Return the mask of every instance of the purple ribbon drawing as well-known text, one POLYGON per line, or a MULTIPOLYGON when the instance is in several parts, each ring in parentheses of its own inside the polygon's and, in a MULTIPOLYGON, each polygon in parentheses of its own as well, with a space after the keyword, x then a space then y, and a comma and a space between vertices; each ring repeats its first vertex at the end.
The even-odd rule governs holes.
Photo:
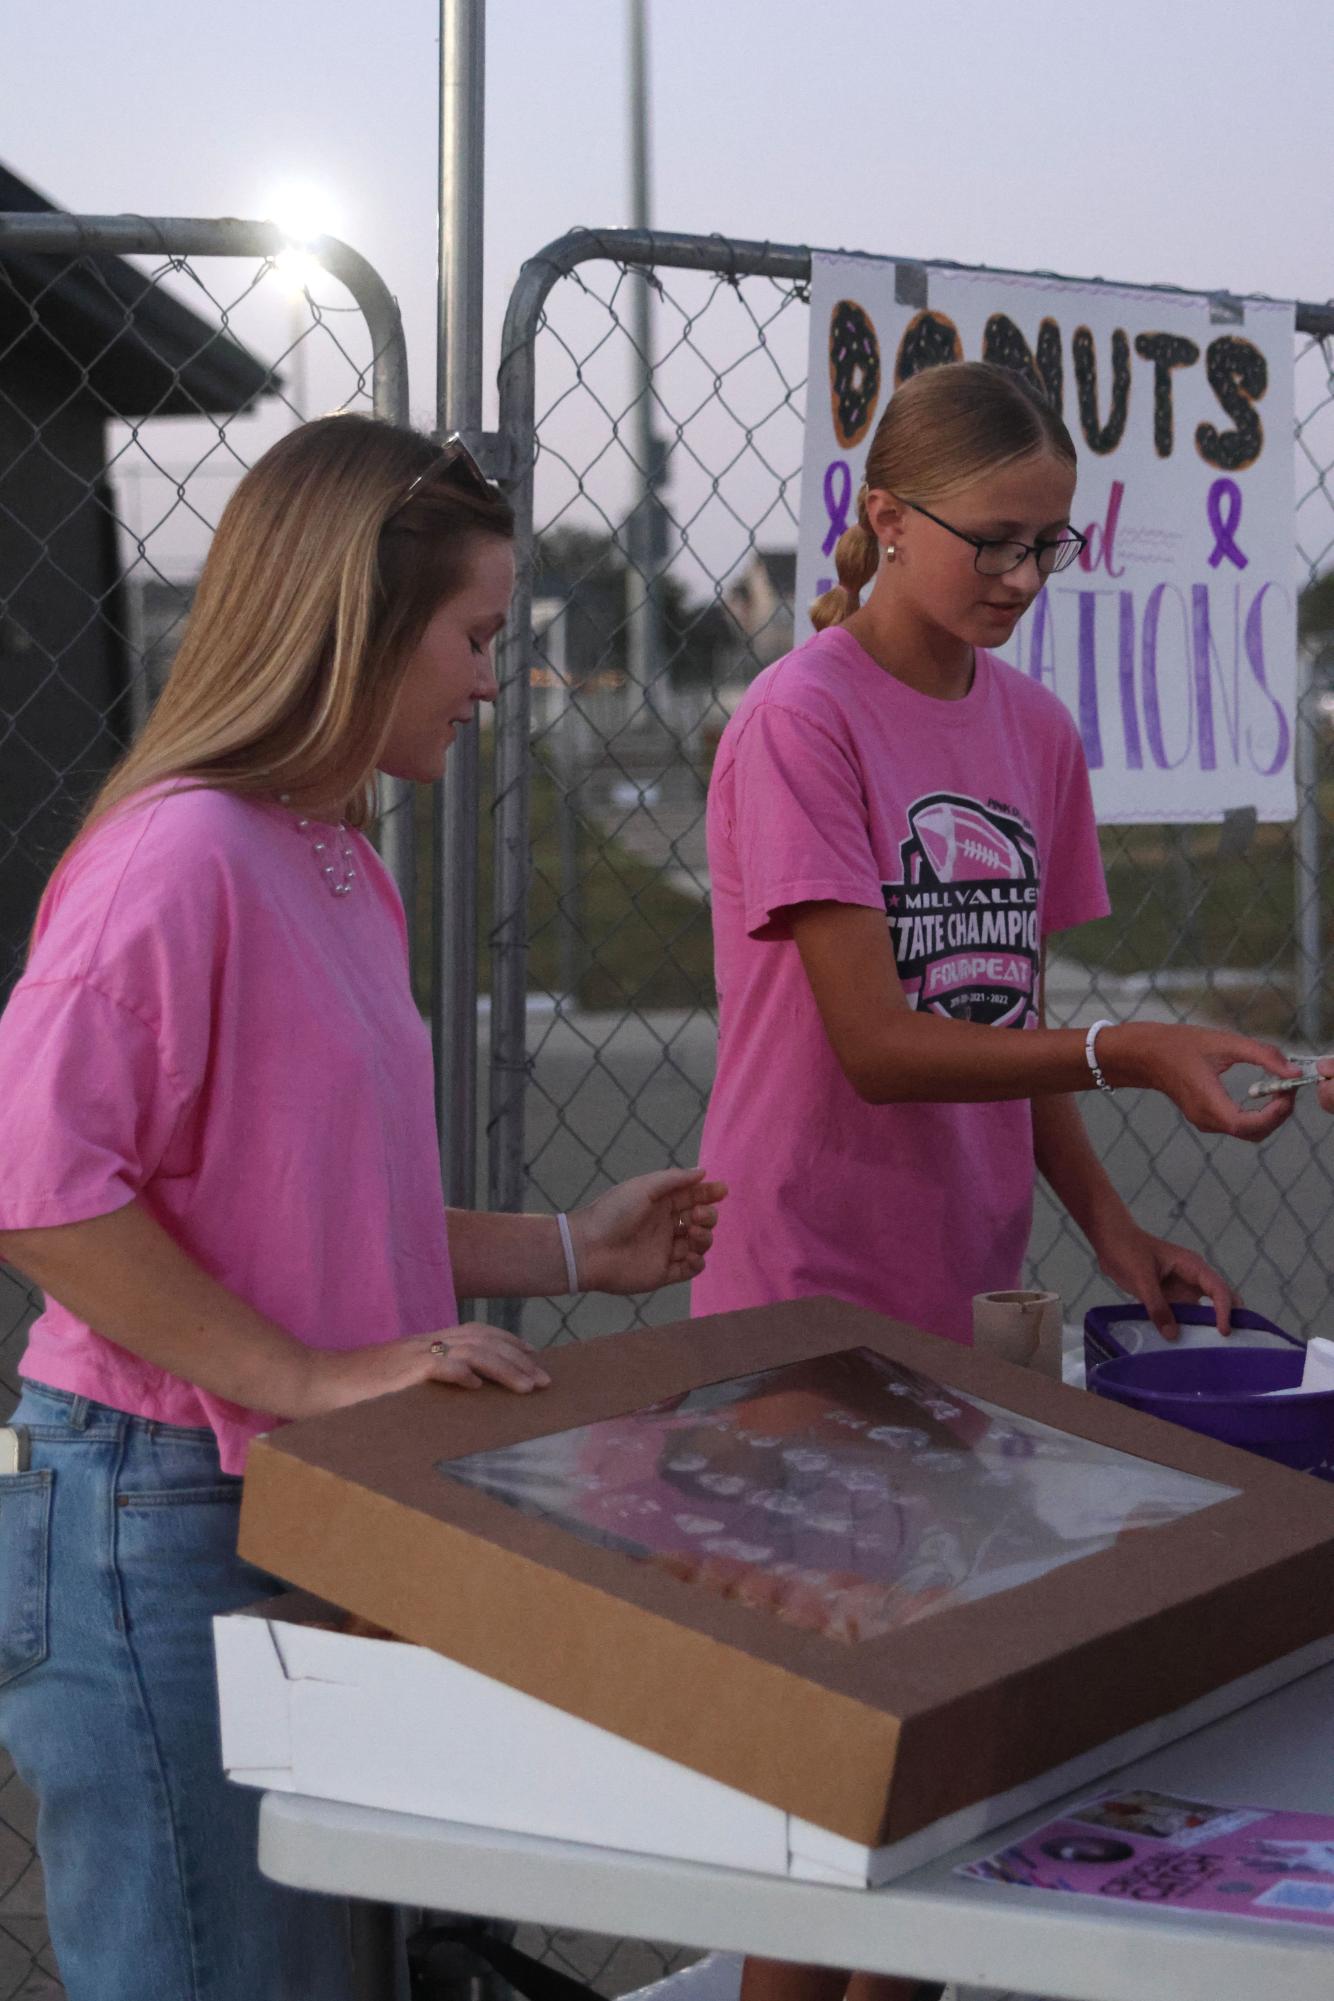
POLYGON ((846 461, 837 458, 827 466, 823 484, 823 494, 829 525, 822 544, 822 555, 831 554, 840 536, 846 531, 852 496, 852 482, 850 469, 846 461))
POLYGON ((1218 568, 1226 557, 1240 570, 1248 566, 1248 558, 1241 550, 1235 537, 1242 511, 1242 494, 1235 480, 1224 477, 1214 481, 1209 491, 1207 502, 1208 524, 1215 538, 1214 548, 1208 559, 1210 567, 1218 568))

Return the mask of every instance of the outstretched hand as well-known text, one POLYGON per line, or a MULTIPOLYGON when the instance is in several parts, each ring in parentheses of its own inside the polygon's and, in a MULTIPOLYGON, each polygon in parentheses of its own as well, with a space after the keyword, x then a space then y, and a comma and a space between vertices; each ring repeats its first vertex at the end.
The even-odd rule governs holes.
POLYGON ((703 1168, 666 1170, 628 1180, 605 1192, 569 1217, 582 1288, 620 1294, 645 1292, 696 1276, 703 1269, 718 1219, 718 1206, 728 1194, 724 1183, 708 1180, 703 1168))
POLYGON ((1236 1103, 1220 1079, 1235 1065, 1258 1067, 1277 1079, 1300 1076, 1300 1066, 1292 1063, 1275 1046, 1235 1032, 1182 1025, 1136 1023, 1119 1025, 1100 1045, 1116 1048, 1111 1060, 1121 1072, 1112 1081, 1146 1085, 1167 1095, 1198 1130, 1257 1141, 1267 1138, 1292 1115, 1292 1092, 1279 1094, 1256 1110, 1236 1103))

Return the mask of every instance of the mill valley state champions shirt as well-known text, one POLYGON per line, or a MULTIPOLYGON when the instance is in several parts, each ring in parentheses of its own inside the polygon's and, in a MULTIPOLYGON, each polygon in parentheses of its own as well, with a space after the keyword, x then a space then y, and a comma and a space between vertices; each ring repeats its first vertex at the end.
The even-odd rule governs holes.
POLYGON ((699 1156, 731 1189, 710 1261, 691 1293, 696 1314, 825 1293, 887 1313, 962 1343, 970 1342, 973 1294, 1017 1285, 1031 1225, 1034 1167, 1030 1102, 867 1105, 845 1080, 825 1033, 787 921, 794 905, 827 900, 883 910, 910 1006, 1015 1031, 1038 1025, 1040 960, 1046 936, 1108 912, 1085 762, 1073 718, 1051 691, 981 651, 969 695, 953 703, 925 696, 884 672, 842 628, 829 628, 758 676, 722 738, 709 794, 708 833, 720 1022, 718 1068, 699 1156))

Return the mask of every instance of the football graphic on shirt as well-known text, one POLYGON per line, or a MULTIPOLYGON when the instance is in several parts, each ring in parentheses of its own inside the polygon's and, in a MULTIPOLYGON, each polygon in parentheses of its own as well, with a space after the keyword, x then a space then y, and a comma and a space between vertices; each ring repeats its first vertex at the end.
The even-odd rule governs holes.
POLYGON ((1022 852, 993 816, 985 816, 979 809, 960 800, 942 797, 911 810, 909 818, 918 841, 921 857, 939 883, 993 879, 1022 880, 1031 872, 1022 852))
POLYGON ((1016 809, 960 794, 934 792, 920 797, 907 808, 908 837, 900 843, 900 878, 881 884, 896 960, 905 995, 913 1007, 956 1019, 1019 1027, 1036 1019, 1041 939, 1039 854, 1033 829, 1016 809))

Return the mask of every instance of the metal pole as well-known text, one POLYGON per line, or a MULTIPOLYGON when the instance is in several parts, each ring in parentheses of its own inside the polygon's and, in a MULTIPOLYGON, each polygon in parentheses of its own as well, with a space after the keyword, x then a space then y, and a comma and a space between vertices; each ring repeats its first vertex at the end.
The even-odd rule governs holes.
POLYGON ((1322 959, 1320 869, 1321 830, 1318 791, 1318 757, 1312 683, 1312 660, 1304 647, 1299 649, 1294 758, 1297 793, 1293 848, 1294 854, 1295 1013, 1300 1041, 1309 1050, 1319 1050, 1322 1037, 1322 959))
MULTIPOLYGON (((624 709, 628 726, 651 722, 660 652, 653 578, 655 568, 656 448, 652 417, 652 291, 648 270, 631 278, 633 317, 634 496, 628 525, 626 578, 627 606, 627 682, 624 709)), ((646 0, 627 0, 629 59, 629 162, 633 229, 647 232, 651 215, 646 0)))
MULTIPOLYGON (((485 0, 441 0, 440 95, 439 320, 437 415, 441 436, 459 430, 475 440, 481 430, 482 356, 485 0)), ((476 723, 459 733, 434 805, 437 871, 437 963, 434 1002, 437 1108, 445 1198, 451 1207, 474 1207, 476 1162, 477 1015, 477 829, 480 787, 476 723)))
MULTIPOLYGON (((516 519, 517 584, 509 621, 499 649, 499 697, 496 705, 492 987, 488 1125, 488 1208, 521 1211, 526 1193, 525 1110, 529 1078, 526 1005, 530 844, 530 663, 533 619, 534 466, 536 428, 535 341, 543 294, 541 278, 534 273, 532 308, 511 298, 500 354, 500 443, 514 454, 514 478, 508 492, 516 519)), ((493 1301, 487 1317, 516 1331, 522 1314, 519 1301, 493 1301)))
POLYGON ((555 766, 553 773, 557 805, 561 887, 560 891, 559 968, 558 978, 562 1005, 572 1013, 577 1012, 579 996, 582 922, 578 818, 576 800, 581 778, 569 763, 555 766))

